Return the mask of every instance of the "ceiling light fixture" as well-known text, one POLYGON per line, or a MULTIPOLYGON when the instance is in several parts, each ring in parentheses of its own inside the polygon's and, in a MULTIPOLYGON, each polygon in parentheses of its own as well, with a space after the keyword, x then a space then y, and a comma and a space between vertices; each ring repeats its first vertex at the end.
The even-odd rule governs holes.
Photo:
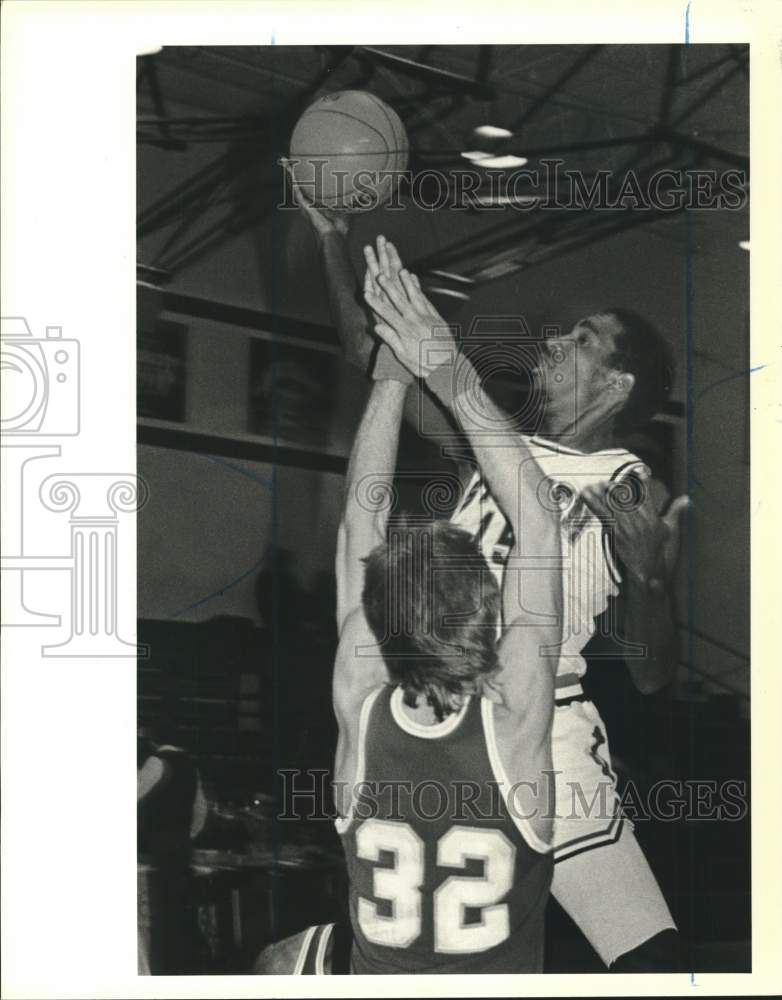
POLYGON ((512 155, 505 155, 501 156, 490 156, 477 161, 479 166, 486 168, 502 168, 521 167, 528 163, 528 158, 512 155))
POLYGON ((533 206, 538 205, 541 201, 540 197, 522 195, 518 196, 504 195, 476 195, 475 200, 479 205, 486 206, 512 205, 527 206, 533 206))
POLYGON ((473 284, 475 283, 473 279, 466 276, 443 270, 433 269, 428 273, 449 279, 458 282, 468 284, 473 284))
POLYGON ((482 125, 474 128, 474 133, 483 137, 492 138, 509 138, 514 134, 508 129, 491 125, 482 125))
POLYGON ((480 161, 484 159, 491 158, 492 154, 482 151, 465 151, 460 154, 463 158, 472 161, 480 161))
POLYGON ((426 288, 426 292, 429 294, 437 294, 455 298, 460 300, 469 301, 470 297, 468 294, 457 290, 434 286, 426 288))

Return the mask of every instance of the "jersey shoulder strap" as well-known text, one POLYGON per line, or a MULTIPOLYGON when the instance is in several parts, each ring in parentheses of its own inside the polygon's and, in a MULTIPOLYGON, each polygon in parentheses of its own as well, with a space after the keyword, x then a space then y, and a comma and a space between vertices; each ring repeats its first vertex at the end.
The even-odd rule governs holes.
POLYGON ((348 829, 352 820, 355 806, 355 791, 357 787, 364 779, 366 760, 366 738, 372 709, 379 695, 386 689, 387 685, 381 685, 367 695, 360 709, 356 753, 356 765, 350 795, 350 805, 345 815, 337 818, 335 822, 335 827, 338 834, 344 834, 348 829))

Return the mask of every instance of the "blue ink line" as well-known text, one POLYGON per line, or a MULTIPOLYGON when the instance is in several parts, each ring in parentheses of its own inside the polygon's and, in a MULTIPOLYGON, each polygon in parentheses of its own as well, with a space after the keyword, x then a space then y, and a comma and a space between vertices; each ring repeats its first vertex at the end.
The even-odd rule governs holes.
POLYGON ((766 364, 762 364, 743 371, 731 374, 720 379, 704 388, 698 395, 698 399, 702 398, 704 395, 712 389, 734 379, 750 375, 769 366, 766 364))
POLYGON ((240 475, 242 475, 259 483, 267 489, 271 490, 274 488, 273 481, 265 479, 258 475, 242 467, 218 457, 214 456, 204 455, 203 457, 210 461, 223 466, 240 475))
POLYGON ((242 574, 213 592, 175 613, 172 617, 176 618, 184 614, 189 611, 199 607, 218 597, 222 597, 226 593, 260 568, 265 561, 265 555, 242 574))
POLYGON ((690 39, 689 19, 691 0, 687 4, 685 12, 685 44, 690 44, 690 39))
MULTIPOLYGON (((692 498, 695 494, 696 484, 701 485, 696 474, 696 462, 694 438, 696 399, 694 394, 695 382, 695 354, 694 331, 695 301, 694 242, 693 222, 691 212, 684 212, 685 241, 685 276, 686 367, 686 493, 692 498)), ((698 581, 695 546, 687 545, 686 585, 686 683, 688 700, 692 697, 696 676, 695 660, 696 596, 698 581)), ((690 773, 694 773, 696 727, 691 725, 689 731, 687 762, 690 773)), ((688 537, 694 539, 695 519, 694 505, 690 505, 686 513, 688 537)), ((690 835, 688 846, 688 858, 691 871, 695 868, 695 843, 690 835)), ((686 46, 681 61, 682 76, 686 78, 689 61, 686 46)), ((690 5, 688 1, 685 17, 685 41, 689 45, 689 15, 690 5)), ((695 900, 692 893, 688 909, 690 921, 694 926, 695 900)), ((690 158, 689 169, 694 166, 694 158, 690 158)))

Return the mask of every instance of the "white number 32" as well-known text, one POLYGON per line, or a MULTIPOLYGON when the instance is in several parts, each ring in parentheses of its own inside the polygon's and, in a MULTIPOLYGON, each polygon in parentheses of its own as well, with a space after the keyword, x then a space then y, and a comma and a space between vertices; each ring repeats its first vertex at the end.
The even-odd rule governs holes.
MULTIPOLYGON (((463 869, 469 859, 483 862, 483 876, 452 875, 434 892, 434 948, 437 953, 460 953, 481 952, 500 944, 510 933, 508 904, 499 902, 512 887, 515 856, 515 847, 500 830, 455 826, 440 838, 437 847, 437 866, 463 869), (465 910, 469 907, 480 911, 480 922, 465 923, 465 910)), ((358 921, 366 938, 375 944, 400 948, 408 947, 420 936, 422 928, 421 886, 424 880, 424 843, 411 827, 403 823, 369 819, 361 825, 356 836, 358 857, 371 862, 379 861, 382 850, 394 855, 394 867, 374 869, 373 896, 391 902, 392 916, 381 915, 375 903, 362 897, 358 901, 358 921)))

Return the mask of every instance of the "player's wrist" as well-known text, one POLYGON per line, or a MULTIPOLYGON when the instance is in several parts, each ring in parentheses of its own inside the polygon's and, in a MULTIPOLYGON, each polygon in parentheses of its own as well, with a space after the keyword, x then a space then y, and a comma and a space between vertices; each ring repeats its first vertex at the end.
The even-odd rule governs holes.
POLYGON ((331 222, 326 222, 315 226, 315 230, 321 246, 328 243, 333 242, 343 243, 346 239, 346 233, 341 233, 331 222))
POLYGON ((390 347, 385 343, 381 343, 378 347, 371 373, 372 379, 376 381, 395 381, 407 385, 413 382, 414 376, 396 357, 390 347))
MULTIPOLYGON (((478 376, 474 366, 466 357, 458 354, 455 342, 451 346, 443 348, 440 363, 430 367, 422 376, 431 392, 445 405, 452 410, 457 406, 459 400, 470 392, 478 376)), ((439 352, 429 352, 434 362, 440 357, 439 352)))

